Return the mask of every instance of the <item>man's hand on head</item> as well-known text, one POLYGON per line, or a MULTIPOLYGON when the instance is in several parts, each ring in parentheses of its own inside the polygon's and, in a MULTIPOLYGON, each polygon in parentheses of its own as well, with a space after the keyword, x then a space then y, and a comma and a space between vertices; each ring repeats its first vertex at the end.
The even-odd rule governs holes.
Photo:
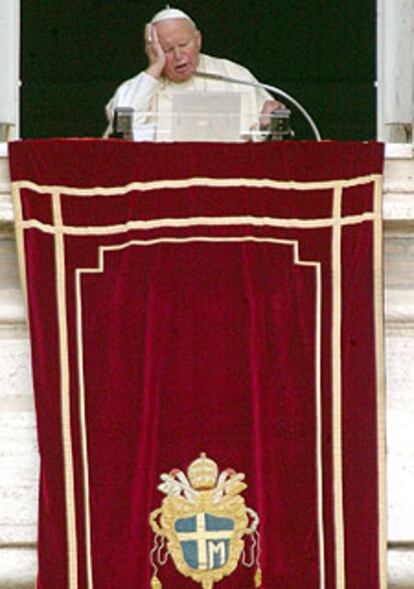
POLYGON ((159 42, 157 31, 155 26, 149 23, 145 27, 144 37, 145 47, 145 51, 148 58, 148 66, 146 70, 146 73, 156 79, 159 79, 163 71, 166 64, 166 58, 163 50, 159 42))

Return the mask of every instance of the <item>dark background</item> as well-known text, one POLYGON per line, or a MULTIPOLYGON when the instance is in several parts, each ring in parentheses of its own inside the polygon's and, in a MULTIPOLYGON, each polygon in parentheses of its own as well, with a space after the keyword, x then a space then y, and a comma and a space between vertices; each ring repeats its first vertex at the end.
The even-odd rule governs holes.
MULTIPOLYGON (((366 140, 375 138, 375 0, 294 0, 255 2, 244 0, 220 2, 181 0, 176 6, 188 12, 194 19, 204 35, 203 51, 212 55, 231 59, 248 67, 260 81, 279 86, 300 101, 316 121, 324 138, 366 140)), ((163 6, 164 2, 128 0, 22 0, 22 134, 23 138, 70 136, 101 136, 106 126, 104 106, 120 83, 146 67, 142 38, 143 25, 163 6)), ((313 136, 299 113, 294 113, 291 119, 299 139, 313 136)))

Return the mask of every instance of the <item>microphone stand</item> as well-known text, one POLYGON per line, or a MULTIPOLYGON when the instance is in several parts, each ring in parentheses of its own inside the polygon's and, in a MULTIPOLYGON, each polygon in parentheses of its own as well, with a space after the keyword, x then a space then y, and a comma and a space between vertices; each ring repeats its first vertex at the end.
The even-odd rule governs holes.
POLYGON ((286 92, 274 86, 267 84, 258 82, 239 79, 219 74, 199 71, 196 71, 193 75, 201 77, 223 81, 267 90, 270 92, 287 100, 295 106, 299 110, 306 120, 311 128, 317 141, 321 141, 321 135, 315 123, 309 114, 300 103, 286 92))

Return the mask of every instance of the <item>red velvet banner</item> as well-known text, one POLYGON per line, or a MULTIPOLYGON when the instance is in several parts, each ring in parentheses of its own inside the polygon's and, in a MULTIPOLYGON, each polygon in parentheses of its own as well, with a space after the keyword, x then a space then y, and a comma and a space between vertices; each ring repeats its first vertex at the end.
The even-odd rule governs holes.
POLYGON ((213 588, 234 589, 385 589, 384 468, 382 322, 381 205, 382 146, 374 143, 294 142, 255 144, 142 144, 108 140, 49 140, 16 142, 9 146, 19 255, 27 291, 41 466, 39 530, 39 589, 213 588))

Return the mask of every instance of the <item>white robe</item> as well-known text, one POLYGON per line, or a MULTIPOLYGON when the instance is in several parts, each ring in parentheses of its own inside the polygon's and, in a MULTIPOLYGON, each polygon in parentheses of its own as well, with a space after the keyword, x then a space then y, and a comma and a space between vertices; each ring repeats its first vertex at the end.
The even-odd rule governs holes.
MULTIPOLYGON (((187 91, 200 92, 236 92, 241 93, 242 129, 246 131, 257 129, 258 125, 257 117, 260 112, 265 101, 272 99, 271 95, 262 89, 240 85, 225 81, 193 76, 187 81, 178 83, 162 78, 158 80, 144 72, 141 73, 120 85, 106 107, 106 113, 110 124, 105 135, 111 134, 114 109, 118 107, 134 107, 134 128, 141 129, 141 139, 155 139, 155 127, 168 124, 164 115, 171 113, 172 101, 174 94, 187 91)), ((216 58, 201 54, 197 71, 210 73, 238 79, 249 82, 257 83, 256 79, 246 68, 228 60, 216 58)))

